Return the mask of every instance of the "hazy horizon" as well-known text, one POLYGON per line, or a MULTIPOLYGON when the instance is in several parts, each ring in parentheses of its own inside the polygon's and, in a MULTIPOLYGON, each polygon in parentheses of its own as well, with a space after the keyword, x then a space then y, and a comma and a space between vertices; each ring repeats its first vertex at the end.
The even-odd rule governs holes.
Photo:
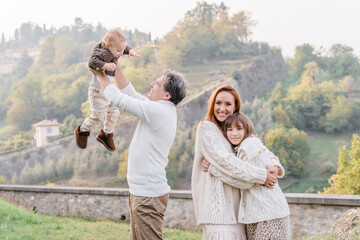
MULTIPOLYGON (((292 57, 296 46, 308 43, 318 49, 322 46, 327 49, 332 45, 337 43, 344 44, 353 48, 356 55, 360 57, 360 35, 356 33, 357 25, 360 21, 360 15, 358 11, 360 4, 357 0, 319 0, 315 1, 305 0, 288 1, 284 0, 251 0, 244 1, 240 0, 207 1, 205 2, 218 4, 224 2, 229 9, 230 15, 240 11, 246 11, 252 13, 252 19, 258 23, 254 28, 253 41, 267 42, 272 46, 281 47, 284 57, 292 57)), ((86 1, 73 1, 65 0, 57 2, 41 0, 25 1, 19 0, 7 1, 0 17, 0 32, 4 32, 6 39, 12 37, 16 28, 20 28, 22 23, 31 22, 41 26, 45 23, 48 29, 52 26, 58 28, 65 25, 73 25, 75 17, 80 17, 84 22, 96 25, 100 22, 105 28, 119 27, 123 29, 137 29, 143 32, 151 32, 152 36, 161 38, 174 27, 179 20, 183 19, 185 13, 196 6, 196 1, 190 0, 175 1, 171 0, 156 0, 152 1, 136 0, 131 1, 115 0, 106 1, 106 5, 99 7, 99 1, 90 0, 86 1)))

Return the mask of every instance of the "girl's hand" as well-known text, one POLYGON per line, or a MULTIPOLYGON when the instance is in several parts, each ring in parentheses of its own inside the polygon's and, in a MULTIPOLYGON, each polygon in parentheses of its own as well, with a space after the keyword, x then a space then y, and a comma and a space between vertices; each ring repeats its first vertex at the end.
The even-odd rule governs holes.
POLYGON ((203 172, 208 172, 209 166, 210 168, 210 163, 204 158, 202 158, 201 163, 203 172))
MULTIPOLYGON (((271 189, 274 187, 277 182, 277 174, 275 174, 275 172, 277 173, 277 170, 273 169, 275 167, 272 167, 267 169, 267 176, 266 180, 264 184, 265 186, 271 189)), ((276 166, 275 166, 276 168, 278 167, 276 166)))
POLYGON ((273 166, 269 168, 268 167, 269 172, 274 175, 277 176, 279 175, 279 167, 277 166, 273 166))

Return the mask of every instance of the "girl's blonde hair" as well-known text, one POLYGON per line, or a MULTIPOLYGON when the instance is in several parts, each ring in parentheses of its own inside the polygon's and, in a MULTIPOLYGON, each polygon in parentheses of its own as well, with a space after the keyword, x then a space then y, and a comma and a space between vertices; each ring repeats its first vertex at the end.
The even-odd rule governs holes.
POLYGON ((223 130, 221 127, 223 124, 220 123, 216 118, 214 114, 214 111, 215 101, 218 94, 223 91, 228 92, 234 96, 235 104, 235 111, 233 112, 239 112, 241 107, 241 100, 239 95, 235 88, 233 86, 229 85, 226 84, 219 87, 212 93, 208 101, 208 110, 204 120, 207 120, 212 122, 216 124, 221 131, 223 132, 223 130))
POLYGON ((242 127, 239 125, 243 124, 242 125, 245 130, 245 134, 244 139, 254 134, 254 127, 252 123, 249 119, 244 113, 240 112, 236 113, 234 113, 225 120, 224 129, 225 133, 226 133, 228 128, 232 126, 238 127, 242 127))
POLYGON ((103 42, 108 45, 111 46, 112 46, 117 43, 122 42, 126 42, 127 40, 126 38, 120 30, 116 28, 115 28, 107 31, 103 39, 103 42))

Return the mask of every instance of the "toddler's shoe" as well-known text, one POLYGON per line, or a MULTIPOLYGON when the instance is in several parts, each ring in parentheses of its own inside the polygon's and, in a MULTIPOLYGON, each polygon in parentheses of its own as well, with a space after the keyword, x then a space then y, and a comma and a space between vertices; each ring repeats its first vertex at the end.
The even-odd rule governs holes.
POLYGON ((106 134, 102 128, 96 138, 97 140, 98 141, 104 145, 109 151, 115 151, 115 145, 113 141, 113 133, 109 134, 106 134))
POLYGON ((80 130, 81 125, 79 125, 75 130, 74 132, 76 140, 76 144, 79 148, 84 149, 86 148, 89 135, 91 133, 86 131, 82 132, 80 130))

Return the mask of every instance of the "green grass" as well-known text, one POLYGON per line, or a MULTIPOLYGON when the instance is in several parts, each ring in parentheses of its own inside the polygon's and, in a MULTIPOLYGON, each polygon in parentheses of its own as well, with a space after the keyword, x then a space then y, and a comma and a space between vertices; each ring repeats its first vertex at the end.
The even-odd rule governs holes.
MULTIPOLYGON (((44 240, 42 239, 51 240, 55 239, 68 240, 113 240, 128 240, 130 231, 128 223, 105 220, 94 220, 69 217, 49 216, 30 212, 0 199, 0 239, 5 240, 44 240)), ((194 240, 201 239, 202 232, 198 231, 185 231, 177 229, 164 228, 164 239, 177 240, 194 240)), ((325 237, 316 237, 306 238, 306 240, 332 240, 336 238, 325 237)))
MULTIPOLYGON (((128 223, 105 220, 94 220, 69 217, 48 216, 27 211, 19 207, 17 207, 1 199, 0 200, 0 239, 23 240, 39 240, 43 239, 50 240, 54 239, 69 240, 78 240, 82 239, 87 240, 97 240, 99 239, 105 240, 117 239, 115 240, 129 239, 129 225, 128 223)), ((202 232, 185 231, 177 229, 164 229, 164 239, 180 240, 187 239, 201 239, 202 232)))
POLYGON ((279 181, 280 186, 284 192, 302 193, 306 191, 310 193, 316 193, 320 190, 322 192, 324 187, 329 187, 328 180, 335 172, 337 168, 338 148, 345 145, 349 146, 352 136, 352 134, 357 132, 349 132, 334 134, 330 134, 309 132, 307 133, 311 150, 310 155, 304 160, 306 167, 306 174, 302 179, 289 178, 279 181))

